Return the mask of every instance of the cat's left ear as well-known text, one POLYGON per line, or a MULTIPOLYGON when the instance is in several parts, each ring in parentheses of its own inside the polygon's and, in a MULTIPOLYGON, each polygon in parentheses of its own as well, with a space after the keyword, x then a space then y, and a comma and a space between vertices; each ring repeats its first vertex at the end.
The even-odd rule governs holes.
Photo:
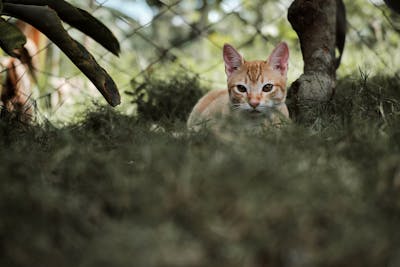
POLYGON ((242 56, 236 50, 234 47, 228 44, 225 44, 223 48, 223 57, 225 65, 225 71, 228 77, 236 70, 240 68, 244 61, 242 56))
POLYGON ((288 68, 289 50, 288 46, 286 42, 280 42, 275 48, 269 57, 267 62, 273 69, 278 70, 279 70, 282 75, 286 75, 287 73, 288 68))

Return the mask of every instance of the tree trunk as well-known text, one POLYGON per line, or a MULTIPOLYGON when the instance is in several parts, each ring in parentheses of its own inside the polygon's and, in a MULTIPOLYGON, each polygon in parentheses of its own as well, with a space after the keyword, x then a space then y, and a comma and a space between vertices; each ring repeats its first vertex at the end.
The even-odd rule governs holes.
POLYGON ((292 84, 290 89, 292 99, 297 107, 301 104, 312 102, 321 102, 329 100, 333 94, 336 83, 336 72, 337 60, 335 57, 335 47, 337 43, 336 35, 337 21, 336 15, 339 1, 335 0, 295 0, 291 5, 288 11, 288 19, 294 29, 299 37, 304 63, 304 73, 292 84))

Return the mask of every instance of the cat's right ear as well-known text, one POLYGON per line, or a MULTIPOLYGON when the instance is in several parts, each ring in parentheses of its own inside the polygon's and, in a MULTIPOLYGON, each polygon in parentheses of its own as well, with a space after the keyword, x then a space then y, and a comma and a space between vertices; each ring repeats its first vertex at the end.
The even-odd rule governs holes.
POLYGON ((225 65, 225 71, 228 77, 232 74, 232 72, 238 69, 244 62, 243 58, 235 49, 235 48, 228 44, 224 44, 223 51, 223 57, 225 65))

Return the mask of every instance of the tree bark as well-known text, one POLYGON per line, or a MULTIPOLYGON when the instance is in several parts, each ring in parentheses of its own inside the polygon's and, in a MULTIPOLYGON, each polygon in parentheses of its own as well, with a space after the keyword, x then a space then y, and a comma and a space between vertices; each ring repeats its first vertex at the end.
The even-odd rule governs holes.
POLYGON ((297 107, 299 103, 320 102, 329 100, 333 94, 336 83, 336 72, 337 60, 335 57, 335 47, 337 44, 337 37, 336 33, 337 23, 337 12, 338 4, 337 0, 295 0, 291 5, 288 11, 288 19, 294 29, 299 37, 304 63, 304 73, 292 84, 290 89, 292 99, 297 107))

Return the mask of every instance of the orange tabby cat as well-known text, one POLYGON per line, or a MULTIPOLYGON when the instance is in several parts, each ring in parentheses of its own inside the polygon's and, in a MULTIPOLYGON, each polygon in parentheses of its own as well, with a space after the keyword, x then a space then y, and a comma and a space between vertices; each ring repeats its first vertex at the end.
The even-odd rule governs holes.
POLYGON ((289 118, 288 110, 285 104, 286 96, 286 85, 288 65, 289 51, 287 44, 284 42, 278 44, 266 61, 245 61, 241 55, 229 44, 225 44, 223 48, 223 56, 227 78, 228 90, 213 90, 209 92, 198 101, 190 115, 188 121, 188 127, 193 130, 206 123, 215 123, 220 117, 235 114, 244 114, 245 118, 260 119, 264 125, 269 125, 281 122, 282 118, 289 118))

